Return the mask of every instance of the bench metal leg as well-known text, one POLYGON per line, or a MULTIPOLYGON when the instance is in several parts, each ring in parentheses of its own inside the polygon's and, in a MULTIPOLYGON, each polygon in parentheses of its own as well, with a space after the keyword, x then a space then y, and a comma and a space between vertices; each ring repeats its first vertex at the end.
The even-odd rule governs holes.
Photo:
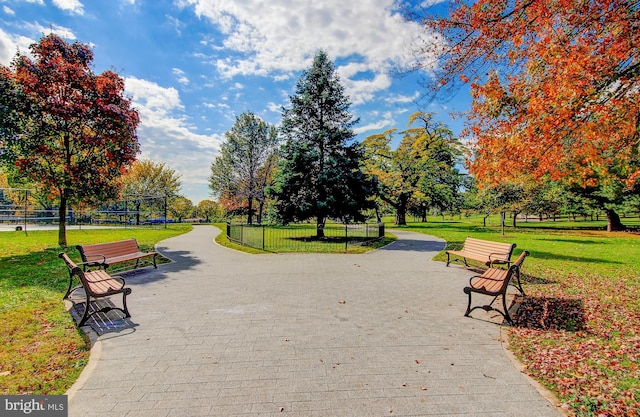
POLYGON ((122 310, 125 314, 125 318, 127 318, 131 317, 130 313, 129 313, 126 301, 126 296, 130 294, 132 290, 130 289, 132 288, 125 288, 123 292, 123 305, 124 309, 122 310))
MULTIPOLYGON (((475 291, 470 287, 466 287, 462 290, 468 295, 468 304, 467 309, 464 315, 465 317, 469 317, 471 312, 479 308, 484 310, 488 312, 495 311, 502 315, 504 319, 508 321, 512 326, 514 323, 509 313, 506 303, 506 294, 499 294, 495 296, 490 304, 481 306, 476 306, 471 309, 472 293, 475 291), (502 303, 504 312, 492 306, 493 304, 500 295, 502 295, 502 303)), ((489 295, 488 293, 484 295, 489 295)))
POLYGON ((463 259, 456 258, 452 260, 450 258, 450 254, 447 253, 447 261, 446 266, 448 267, 451 262, 458 261, 462 261, 467 268, 469 268, 469 265, 466 259, 467 258, 461 258, 463 259))
POLYGON ((467 294, 468 294, 468 305, 466 311, 464 315, 465 317, 469 317, 469 315, 471 312, 471 298, 472 298, 471 294, 472 292, 470 287, 466 287, 462 290, 467 294))
POLYGON ((522 286, 521 283, 519 270, 515 273, 516 277, 517 285, 512 283, 509 284, 512 285, 517 288, 520 292, 522 296, 526 296, 526 295, 522 286))
POLYGON ((68 288, 64 296, 63 295, 63 300, 68 298, 71 293, 75 288, 72 289, 74 281, 73 275, 70 274, 70 280, 68 288))
POLYGON ((90 300, 90 296, 87 291, 83 316, 82 317, 79 323, 79 327, 81 327, 85 324, 89 317, 90 300))
POLYGON ((127 304, 126 300, 126 296, 132 293, 131 288, 125 288, 122 292, 123 296, 123 308, 115 307, 108 306, 89 314, 90 304, 90 300, 91 296, 87 295, 86 300, 84 312, 82 317, 79 323, 79 327, 83 326, 93 314, 100 313, 105 313, 112 310, 119 310, 126 316, 123 318, 127 318, 131 317, 127 304))
POLYGON ((502 295, 502 302, 504 311, 503 315, 508 322, 512 325, 514 324, 512 318, 510 317, 508 309, 506 303, 506 295, 504 292, 502 295))

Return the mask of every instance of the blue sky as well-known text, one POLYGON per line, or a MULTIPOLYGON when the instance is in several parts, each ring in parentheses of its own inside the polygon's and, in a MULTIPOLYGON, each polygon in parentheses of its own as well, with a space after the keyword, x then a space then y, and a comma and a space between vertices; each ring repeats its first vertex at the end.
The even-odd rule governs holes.
MULTIPOLYGON (((353 105, 352 112, 361 120, 355 129, 359 139, 392 128, 404 128, 409 114, 418 110, 434 112, 458 134, 462 123, 449 117, 450 110, 467 110, 469 103, 468 94, 462 93, 446 103, 429 103, 420 100, 424 92, 418 81, 427 73, 415 73, 402 77, 395 76, 394 68, 413 62, 410 48, 416 38, 429 39, 431 35, 418 25, 402 21, 391 0, 108 0, 0 0, 0 63, 7 66, 18 50, 27 54, 29 45, 51 31, 71 42, 78 41, 93 46, 95 73, 114 68, 125 80, 126 89, 141 117, 138 133, 141 150, 140 158, 163 162, 181 176, 183 194, 195 203, 211 198, 207 183, 211 165, 224 138, 224 132, 231 128, 237 115, 250 110, 271 124, 280 124, 282 106, 286 107, 302 70, 308 68, 318 49, 324 49, 332 59, 353 105)), ((424 69, 435 63, 432 57, 423 57, 424 69)), ((437 4, 433 10, 443 12, 443 6, 437 4)))

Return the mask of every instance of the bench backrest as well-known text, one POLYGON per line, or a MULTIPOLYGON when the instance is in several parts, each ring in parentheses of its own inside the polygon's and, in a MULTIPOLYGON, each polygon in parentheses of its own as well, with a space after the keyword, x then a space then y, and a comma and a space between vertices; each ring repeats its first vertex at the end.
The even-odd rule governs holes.
POLYGON ((519 275, 524 259, 529 255, 529 251, 523 251, 515 262, 507 269, 493 267, 486 270, 481 276, 481 278, 487 278, 484 280, 479 280, 477 284, 482 285, 482 289, 491 293, 496 294, 504 293, 512 278, 519 275))
POLYGON ((492 261, 496 261, 506 263, 510 262, 511 255, 516 245, 515 243, 506 243, 489 241, 468 237, 467 237, 464 243, 463 251, 470 253, 474 253, 482 257, 486 257, 492 261))
POLYGON ((96 244, 84 245, 77 245, 76 248, 80 251, 83 261, 84 262, 103 261, 103 256, 108 259, 109 258, 125 255, 139 252, 139 248, 135 237, 127 240, 96 244))

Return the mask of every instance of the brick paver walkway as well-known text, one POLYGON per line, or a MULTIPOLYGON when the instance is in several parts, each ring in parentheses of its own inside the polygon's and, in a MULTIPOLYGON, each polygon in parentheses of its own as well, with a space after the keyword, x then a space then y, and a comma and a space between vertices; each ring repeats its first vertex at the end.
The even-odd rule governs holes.
POLYGON ((126 280, 134 291, 128 299, 132 318, 125 328, 101 335, 86 370, 69 393, 69 416, 153 417, 176 416, 360 416, 560 416, 556 410, 513 365, 500 343, 500 327, 490 321, 463 317, 467 297, 461 292, 471 273, 463 268, 429 260, 444 247, 443 241, 424 235, 397 231, 400 240, 386 248, 362 255, 291 254, 251 255, 223 248, 211 241, 219 230, 201 225, 188 234, 162 241, 157 249, 176 262, 137 273, 126 280))

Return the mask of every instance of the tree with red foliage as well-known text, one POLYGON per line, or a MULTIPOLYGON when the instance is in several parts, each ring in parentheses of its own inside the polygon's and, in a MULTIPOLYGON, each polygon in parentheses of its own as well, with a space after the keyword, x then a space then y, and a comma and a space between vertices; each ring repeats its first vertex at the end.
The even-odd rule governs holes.
POLYGON ((10 134, 3 134, 0 144, 0 158, 13 165, 19 174, 35 181, 59 206, 59 245, 66 246, 66 216, 68 204, 76 203, 98 203, 117 197, 119 189, 118 178, 135 159, 139 148, 136 131, 139 120, 138 113, 131 105, 131 100, 124 96, 124 80, 112 70, 96 75, 92 71, 93 52, 88 46, 77 42, 70 44, 52 33, 30 47, 34 59, 18 54, 9 68, 0 67, 3 103, 0 112, 19 116, 19 123, 12 123, 8 130, 10 134), (12 96, 21 98, 11 100, 12 96))
POLYGON ((596 202, 608 213, 610 231, 623 228, 614 208, 628 196, 640 193, 640 7, 638 1, 620 0, 480 0, 472 2, 453 0, 448 18, 421 19, 429 29, 445 36, 438 43, 422 44, 417 53, 437 53, 441 58, 441 65, 431 86, 434 95, 470 82, 473 100, 466 133, 475 147, 470 159, 470 170, 483 184, 494 184, 509 178, 558 181, 596 202))

